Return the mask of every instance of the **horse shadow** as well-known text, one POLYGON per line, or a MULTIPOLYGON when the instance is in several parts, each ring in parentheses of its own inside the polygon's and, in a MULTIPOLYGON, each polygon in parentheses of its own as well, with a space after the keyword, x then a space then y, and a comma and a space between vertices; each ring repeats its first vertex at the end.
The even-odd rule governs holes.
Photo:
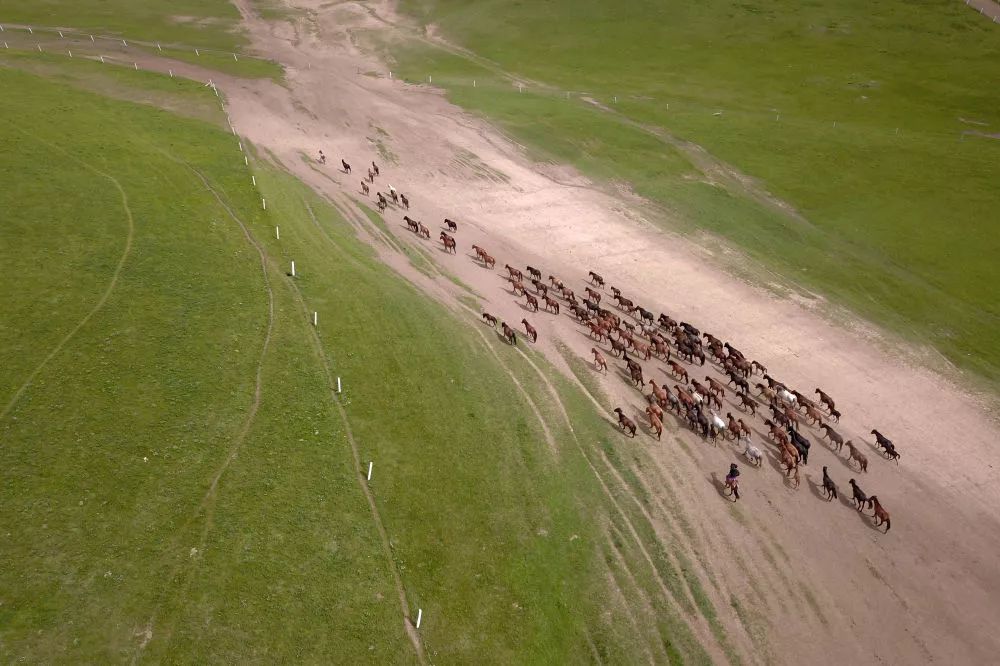
MULTIPOLYGON (((806 480, 810 490, 815 497, 825 502, 832 501, 832 497, 828 498, 825 494, 822 483, 816 483, 811 475, 806 474, 806 480)), ((838 489, 838 496, 840 496, 839 487, 838 489)))

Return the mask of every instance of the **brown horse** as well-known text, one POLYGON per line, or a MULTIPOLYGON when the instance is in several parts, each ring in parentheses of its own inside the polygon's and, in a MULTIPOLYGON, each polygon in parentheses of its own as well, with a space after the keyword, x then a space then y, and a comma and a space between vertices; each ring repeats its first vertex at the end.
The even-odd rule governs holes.
POLYGON ((512 277, 507 278, 510 282, 512 286, 513 293, 516 295, 526 295, 527 293, 523 283, 519 280, 512 277))
POLYGON ((376 176, 380 175, 380 170, 377 164, 373 161, 372 163, 372 167, 376 176))
POLYGON ((647 407, 647 415, 649 416, 650 428, 655 432, 657 440, 660 441, 663 431, 663 424, 660 418, 647 407))
POLYGON ((807 419, 809 419, 811 424, 814 425, 818 424, 819 426, 823 425, 822 415, 816 407, 811 405, 805 405, 805 414, 807 419))
POLYGON ((616 408, 614 411, 618 416, 619 425, 623 431, 629 433, 631 437, 635 437, 636 430, 637 428, 635 423, 625 415, 621 408, 616 408))
POLYGON ((849 440, 845 443, 849 450, 849 462, 852 460, 857 460, 860 472, 867 472, 868 462, 866 456, 857 448, 853 445, 852 441, 849 440))
POLYGON ((537 298, 531 294, 525 293, 527 307, 534 312, 538 312, 539 308, 539 304, 537 298))
POLYGON ((688 373, 684 367, 678 363, 673 361, 669 361, 668 363, 671 369, 673 376, 679 379, 683 379, 687 383, 689 379, 688 373))
POLYGON ((476 258, 481 260, 486 253, 484 249, 477 245, 474 244, 471 246, 476 255, 476 258))
POLYGON ((529 265, 525 267, 531 277, 538 280, 541 280, 542 274, 540 270, 529 265))
POLYGON ((658 386, 654 380, 650 379, 648 383, 651 385, 652 394, 660 404, 665 404, 668 399, 666 387, 658 386))
POLYGON ((608 369, 608 365, 606 359, 595 346, 591 351, 594 356, 594 360, 595 368, 602 371, 606 373, 608 369))
POLYGON ((457 244, 454 238, 442 231, 439 237, 442 242, 444 246, 445 250, 457 254, 457 244))
POLYGON ((554 314, 558 315, 560 311, 560 305, 558 301, 547 296, 544 297, 546 309, 553 312, 554 314))
POLYGON ((503 336, 508 343, 512 345, 516 345, 517 343, 516 333, 514 329, 509 326, 505 321, 501 324, 503 336))
POLYGON ((638 388, 644 383, 643 374, 641 367, 637 365, 630 365, 629 369, 632 381, 638 388))
POLYGON ((491 269, 495 267, 496 262, 495 258, 488 254, 484 253, 482 257, 483 263, 486 267, 491 269))
POLYGON ((603 287, 605 283, 604 278, 598 274, 592 271, 589 271, 589 276, 591 279, 592 283, 597 285, 603 287))
POLYGON ((875 527, 885 524, 885 533, 887 533, 891 526, 890 515, 881 505, 876 495, 872 495, 869 499, 874 509, 875 527))
POLYGON ((505 267, 511 277, 519 281, 523 280, 523 276, 522 272, 518 269, 513 267, 508 264, 505 264, 505 267))
POLYGON ((747 393, 737 392, 737 396, 740 401, 740 406, 742 409, 746 409, 756 417, 756 401, 750 396, 747 393))
POLYGON ((421 223, 413 219, 408 216, 404 215, 404 221, 407 225, 408 229, 409 230, 415 233, 419 233, 419 228, 421 223))
POLYGON ((369 185, 365 182, 361 180, 361 188, 364 195, 367 196, 370 194, 370 189, 369 185))
POLYGON ((587 323, 590 329, 590 332, 592 336, 596 337, 599 342, 602 340, 607 340, 607 335, 604 328, 599 323, 592 321, 588 321, 587 323))
POLYGON ((350 174, 351 172, 351 165, 344 160, 342 158, 342 165, 343 169, 346 174, 350 174))
POLYGON ((835 404, 833 399, 827 394, 819 388, 815 388, 815 392, 819 397, 820 402, 825 405, 828 410, 832 412, 835 408, 835 404))
POLYGON ((829 439, 832 445, 836 445, 838 452, 841 450, 844 444, 844 438, 828 424, 821 424, 820 428, 825 431, 825 434, 829 439))
POLYGON ((623 356, 626 352, 626 348, 625 344, 620 340, 609 339, 613 354, 617 356, 621 355, 623 356))
POLYGON ((585 291, 589 298, 596 303, 600 303, 602 295, 601 293, 589 287, 585 287, 585 291))
POLYGON ((497 322, 498 322, 498 318, 489 313, 483 312, 482 317, 491 327, 496 328, 497 322))
POLYGON ((874 429, 870 432, 876 437, 876 444, 879 448, 883 449, 885 454, 888 458, 893 459, 898 463, 900 458, 900 454, 896 450, 893 442, 883 435, 878 430, 874 429))
POLYGON ((526 334, 532 338, 532 342, 537 342, 537 331, 526 319, 522 319, 522 323, 525 328, 526 334))
POLYGON ((404 195, 400 194, 400 199, 405 209, 409 210, 409 202, 408 198, 404 195))

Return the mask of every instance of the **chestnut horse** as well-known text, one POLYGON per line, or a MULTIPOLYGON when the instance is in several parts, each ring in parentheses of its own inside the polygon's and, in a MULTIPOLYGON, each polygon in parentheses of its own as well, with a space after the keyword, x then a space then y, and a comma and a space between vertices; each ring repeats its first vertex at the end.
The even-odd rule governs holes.
POLYGON ((527 307, 534 312, 538 312, 539 306, 537 298, 531 294, 525 293, 527 307))
POLYGON ((483 312, 482 317, 491 327, 495 328, 498 321, 497 317, 496 317, 489 313, 483 312))
POLYGON ((457 245, 455 239, 446 233, 442 231, 439 237, 444 245, 445 250, 457 254, 457 245))
POLYGON ((601 370, 606 373, 608 369, 608 365, 605 357, 594 347, 591 351, 594 356, 594 362, 596 369, 601 370))
POLYGON ((537 331, 526 319, 522 319, 522 323, 525 328, 526 334, 532 338, 532 342, 537 342, 537 338, 538 336, 537 331))
POLYGON ((872 495, 869 499, 874 509, 875 527, 885 524, 885 534, 890 530, 891 523, 889 514, 881 505, 876 495, 872 495))

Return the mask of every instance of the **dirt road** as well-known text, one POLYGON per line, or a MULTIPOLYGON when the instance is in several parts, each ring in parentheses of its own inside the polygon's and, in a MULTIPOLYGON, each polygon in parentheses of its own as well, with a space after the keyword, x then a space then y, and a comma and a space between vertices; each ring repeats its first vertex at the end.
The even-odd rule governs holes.
MULTIPOLYGON (((287 86, 214 77, 227 97, 234 127, 314 188, 347 206, 345 192, 360 199, 360 179, 369 161, 379 160, 383 174, 376 186, 385 191, 389 184, 410 195, 414 215, 436 231, 444 216, 460 221, 458 255, 437 257, 438 264, 482 294, 486 309, 513 323, 526 316, 540 331, 538 347, 559 367, 566 368, 556 340, 586 360, 594 343, 569 315, 527 314, 496 272, 479 267, 466 253, 473 242, 488 248, 501 265, 532 265, 563 279, 582 295, 588 269, 596 271, 634 300, 657 313, 663 311, 729 341, 768 367, 770 374, 809 395, 819 386, 834 397, 844 416, 836 430, 860 445, 871 465, 863 474, 821 443, 816 428, 807 429, 814 446, 799 489, 792 489, 779 472, 760 417, 753 420, 754 441, 769 452, 761 470, 750 469, 732 444, 708 445, 669 416, 665 423, 672 435, 659 444, 644 431, 621 447, 642 450, 654 463, 638 472, 654 497, 647 510, 666 532, 682 518, 691 524, 691 542, 682 547, 699 563, 697 575, 714 579, 706 588, 740 654, 749 662, 791 663, 814 658, 855 663, 990 663, 1000 651, 1000 520, 998 427, 982 405, 948 380, 914 362, 928 352, 908 348, 837 312, 744 283, 723 270, 716 253, 649 223, 642 203, 608 194, 567 167, 533 164, 516 143, 447 102, 438 91, 388 79, 386 66, 361 49, 354 37, 361 29, 391 40, 407 33, 406 23, 385 2, 328 4, 319 0, 287 0, 298 11, 296 23, 264 23, 238 0, 256 52, 287 65, 287 86), (853 476, 869 494, 876 493, 892 514, 893 528, 886 536, 844 499, 827 503, 818 490, 822 466, 827 466, 844 494, 853 476), (735 459, 744 464, 743 499, 737 508, 720 496, 719 479, 735 459), (749 636, 729 602, 741 598, 765 618, 764 636, 749 636), (890 435, 903 455, 899 465, 885 461, 872 446, 872 427, 890 435), (300 158, 320 150, 332 158, 322 170, 300 158), (356 166, 349 177, 336 168, 342 156, 356 166)), ((639 422, 645 399, 620 376, 618 361, 600 380, 608 405, 620 405, 639 422)), ((401 242, 420 243, 404 231, 401 211, 391 209, 385 218, 401 242)), ((647 377, 672 386, 661 362, 644 362, 647 377)), ((721 411, 742 418, 730 391, 721 411)), ((445 279, 429 288, 434 297, 447 298, 448 286, 445 279)), ((173 63, 177 71, 199 74, 189 65, 173 63)), ((693 376, 720 375, 708 365, 693 376)), ((150 56, 142 66, 166 67, 150 56)))

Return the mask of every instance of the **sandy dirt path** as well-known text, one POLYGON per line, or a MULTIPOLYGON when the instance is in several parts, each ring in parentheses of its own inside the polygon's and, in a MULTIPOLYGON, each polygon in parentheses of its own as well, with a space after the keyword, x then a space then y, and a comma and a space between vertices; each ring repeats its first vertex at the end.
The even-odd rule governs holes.
MULTIPOLYGON (((686 544, 673 544, 697 563, 698 575, 715 581, 706 587, 739 653, 750 663, 792 663, 824 654, 828 660, 861 663, 991 663, 1000 649, 1000 519, 1000 487, 993 482, 1000 465, 997 423, 982 404, 947 379, 911 361, 927 352, 909 349, 858 322, 742 282, 724 271, 714 253, 649 223, 645 206, 607 193, 567 167, 532 164, 520 147, 490 126, 449 104, 438 91, 387 79, 387 67, 359 48, 354 37, 360 29, 395 38, 406 26, 386 2, 326 4, 318 0, 287 0, 299 13, 295 24, 262 22, 243 0, 237 0, 256 51, 287 66, 287 85, 212 76, 227 97, 233 125, 319 192, 343 203, 346 193, 361 198, 360 181, 369 161, 378 160, 384 173, 373 189, 387 190, 390 184, 411 196, 413 216, 426 222, 436 238, 443 217, 460 220, 458 255, 444 255, 433 242, 418 241, 405 231, 401 211, 392 207, 385 217, 398 243, 423 243, 439 266, 482 294, 484 307, 512 324, 526 316, 541 332, 538 347, 557 367, 566 368, 557 340, 586 360, 594 343, 570 316, 527 313, 497 272, 483 269, 467 255, 472 242, 486 247, 502 265, 536 266, 563 279, 582 295, 588 269, 596 271, 644 307, 683 319, 728 341, 767 366, 771 374, 810 396, 818 386, 833 396, 844 417, 836 430, 859 444, 871 463, 869 473, 861 473, 820 442, 816 428, 806 428, 814 447, 797 491, 783 479, 760 417, 752 420, 754 439, 768 457, 761 470, 750 469, 731 443, 707 444, 668 415, 665 424, 672 435, 657 443, 643 426, 636 440, 622 440, 622 451, 652 460, 639 474, 656 501, 647 509, 665 540, 682 520, 691 524, 686 544), (823 465, 849 496, 848 478, 857 478, 868 494, 876 493, 892 514, 893 528, 887 536, 842 501, 825 502, 818 489, 823 465), (719 485, 730 461, 744 462, 743 501, 736 507, 721 496, 719 485), (763 637, 751 637, 730 606, 735 597, 764 618, 763 637), (880 457, 868 432, 874 427, 891 436, 904 456, 899 466, 880 457), (321 171, 301 159, 322 149, 331 159, 321 171), (342 156, 356 167, 353 176, 339 173, 342 156)), ((603 346, 612 366, 595 398, 605 406, 620 405, 639 423, 645 402, 603 346)), ((204 80, 209 76, 190 65, 137 56, 142 67, 174 70, 204 80)), ((456 290, 447 280, 432 281, 411 271, 408 276, 439 299, 456 290)), ((661 362, 646 361, 646 377, 673 386, 661 362)), ((742 418, 730 391, 721 410, 742 418)), ((688 370, 699 379, 719 372, 708 365, 688 370)))

